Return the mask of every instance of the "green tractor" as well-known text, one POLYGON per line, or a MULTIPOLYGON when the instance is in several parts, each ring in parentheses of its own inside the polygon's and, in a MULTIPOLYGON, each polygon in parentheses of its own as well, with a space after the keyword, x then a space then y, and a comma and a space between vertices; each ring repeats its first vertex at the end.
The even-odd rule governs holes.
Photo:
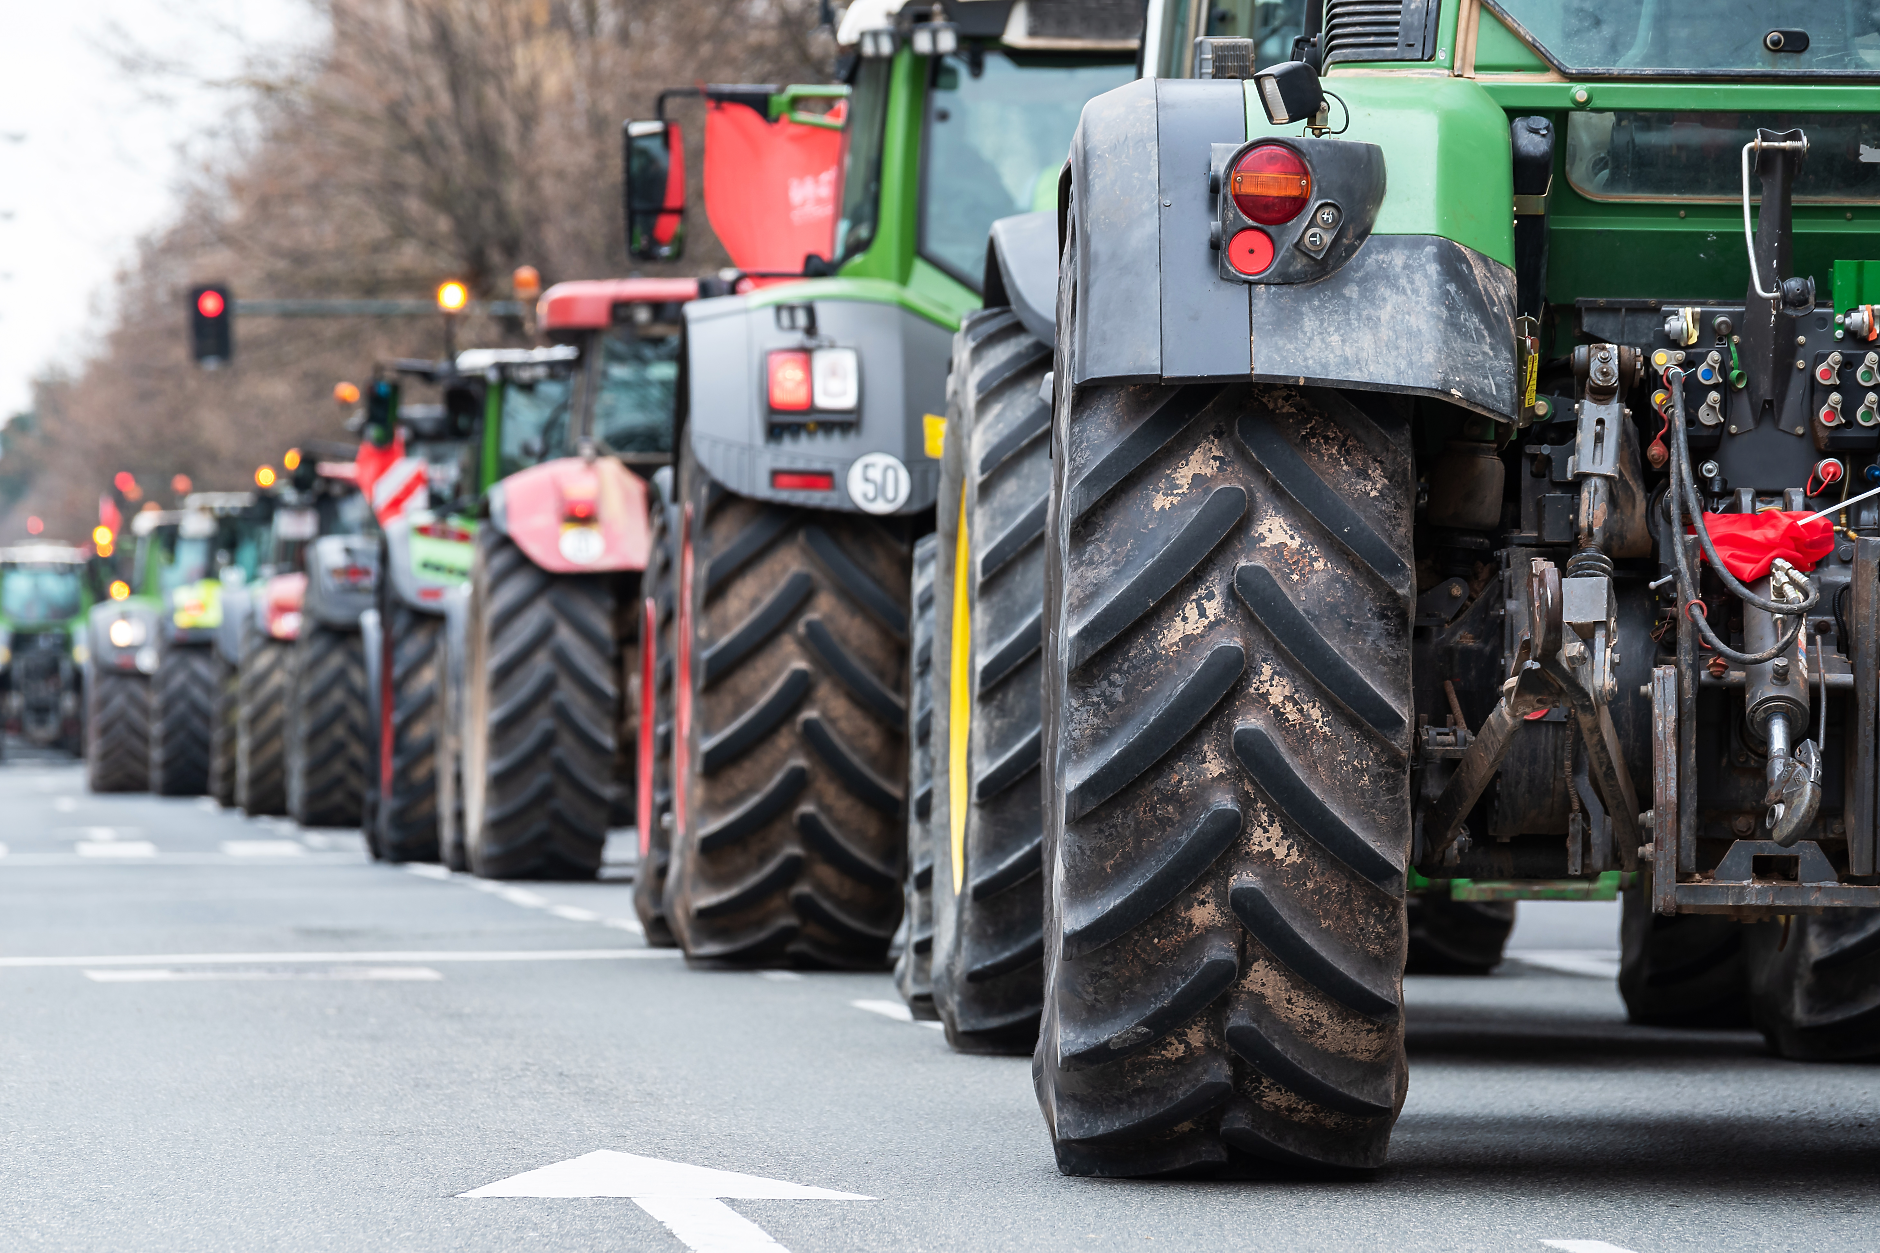
MULTIPOLYGON (((999 217, 1054 205, 1063 157, 1083 102, 1135 77, 1143 15, 1137 4, 875 3, 851 5, 838 32, 847 97, 840 165, 832 176, 833 237, 795 279, 687 309, 687 390, 668 542, 678 595, 655 675, 663 709, 646 763, 672 780, 672 813, 655 828, 635 899, 650 938, 672 937, 694 959, 868 967, 884 961, 911 895, 914 923, 901 983, 919 1014, 940 1016, 962 1048, 1036 1031, 1040 975, 1035 916, 1028 936, 1003 913, 981 937, 945 902, 921 903, 939 876, 928 859, 906 856, 908 832, 931 819, 931 796, 906 794, 910 638, 910 587, 916 542, 934 526, 952 333, 982 301, 988 227, 999 217)), ((667 187, 661 123, 631 123, 630 211, 640 212, 636 186, 667 187)), ((801 89, 708 89, 715 107, 750 107, 775 120, 785 117, 801 89)), ((1014 759, 1011 784, 1036 790, 1036 766, 1014 759)), ((651 196, 652 221, 673 204, 651 196)))
POLYGON ((132 577, 113 585, 111 598, 92 606, 88 617, 86 750, 91 786, 96 791, 152 791, 164 795, 198 795, 209 790, 215 714, 221 689, 213 643, 222 619, 221 589, 225 570, 241 570, 241 581, 253 573, 258 555, 258 530, 248 522, 256 503, 251 492, 189 494, 178 510, 146 509, 132 516, 130 529, 135 541, 132 577))
POLYGON ((1659 4, 1313 0, 1293 60, 1268 65, 1250 37, 1198 34, 1179 3, 1152 6, 1150 64, 1197 80, 1146 79, 1095 99, 1083 112, 1062 186, 1043 575, 1044 1008, 1033 1075, 1061 1170, 1083 1176, 1379 1167, 1408 1084, 1402 1002, 1407 892, 1446 885, 1452 904, 1627 887, 1620 989, 1636 1022, 1753 1022, 1784 1057, 1827 1060, 1880 1055, 1880 886, 1875 857, 1880 718, 1880 276, 1874 206, 1880 199, 1880 30, 1864 4, 1659 4))
POLYGON ((94 595, 88 559, 84 550, 50 542, 31 542, 0 550, 0 690, 5 690, 4 726, 38 748, 53 748, 76 755, 82 753, 83 676, 83 640, 86 620, 94 595))

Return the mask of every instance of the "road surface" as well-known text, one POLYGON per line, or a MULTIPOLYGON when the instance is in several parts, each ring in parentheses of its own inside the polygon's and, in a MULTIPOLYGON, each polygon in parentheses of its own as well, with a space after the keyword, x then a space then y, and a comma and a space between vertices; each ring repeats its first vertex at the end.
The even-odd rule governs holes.
POLYGON ((0 1247, 66 1250, 793 1250, 1579 1250, 1872 1249, 1880 1175, 1880 1069, 1774 1061, 1752 1034, 1628 1028, 1615 990, 1617 906, 1524 903, 1509 962, 1487 979, 1407 979, 1411 1088, 1386 1171, 1362 1183, 1095 1182, 1058 1175, 1031 1090, 1028 1060, 955 1056, 932 1026, 906 1021, 886 974, 698 972, 640 940, 624 865, 599 884, 505 885, 368 861, 356 832, 313 832, 225 812, 205 800, 88 795, 76 766, 33 761, 0 769, 0 1247))

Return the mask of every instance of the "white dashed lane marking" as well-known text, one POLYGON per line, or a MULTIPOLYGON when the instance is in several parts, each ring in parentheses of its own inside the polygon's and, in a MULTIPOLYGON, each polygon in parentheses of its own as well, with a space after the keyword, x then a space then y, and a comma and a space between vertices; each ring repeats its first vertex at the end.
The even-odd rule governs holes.
POLYGON ((250 982, 263 981, 438 981, 444 977, 439 971, 427 967, 411 966, 340 966, 325 970, 313 969, 304 970, 259 968, 205 969, 87 969, 82 973, 91 981, 103 983, 156 983, 224 981, 250 982))
POLYGON ((637 919, 628 917, 606 917, 595 911, 575 906, 557 905, 541 893, 497 881, 478 878, 472 875, 453 872, 440 865, 424 863, 407 863, 404 868, 408 873, 441 882, 455 882, 523 908, 540 909, 556 917, 572 922, 591 923, 643 936, 643 929, 637 919))
MULTIPOLYGON (((1583 950, 1517 950, 1506 951, 1504 959, 1560 973, 1606 979, 1616 979, 1619 970, 1621 956, 1617 951, 1583 950)), ((1589 1253, 1583 1249, 1578 1253, 1589 1253)))
POLYGON ((157 845, 148 841, 114 841, 80 841, 74 845, 77 854, 82 857, 123 859, 150 858, 157 856, 157 845))
POLYGON ((903 1002, 865 999, 850 1002, 853 1007, 899 1021, 935 1029, 943 1029, 943 1023, 923 1020, 916 1022, 907 1006, 903 1002))
POLYGON ((248 857, 305 856, 307 852, 306 846, 295 840, 277 839, 242 839, 222 841, 219 846, 222 852, 231 856, 248 857))
POLYGON ((236 953, 203 954, 0 956, 0 969, 148 967, 316 965, 418 965, 422 964, 596 961, 678 957, 677 949, 625 948, 548 950, 484 950, 236 953))
POLYGON ((1631 1251, 1602 1240, 1543 1240, 1542 1245, 1568 1253, 1631 1253, 1631 1251))

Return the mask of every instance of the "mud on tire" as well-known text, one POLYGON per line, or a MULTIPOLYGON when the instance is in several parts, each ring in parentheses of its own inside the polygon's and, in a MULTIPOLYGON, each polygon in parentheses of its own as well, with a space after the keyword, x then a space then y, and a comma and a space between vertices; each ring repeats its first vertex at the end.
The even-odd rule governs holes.
POLYGON ((655 479, 650 504, 651 528, 644 596, 653 603, 655 646, 652 691, 641 693, 642 715, 653 736, 652 778, 639 784, 651 788, 642 803, 649 817, 640 835, 643 854, 636 871, 633 905, 649 946, 668 948, 678 945, 665 913, 665 896, 671 857, 672 830, 672 750, 676 646, 678 523, 681 508, 672 501, 671 474, 663 471, 655 479))
POLYGON ((934 586, 938 535, 925 536, 914 547, 910 593, 910 702, 907 721, 909 776, 907 814, 907 847, 904 883, 905 945, 897 958, 894 974, 897 988, 916 1020, 937 1020, 932 983, 934 845, 931 837, 934 805, 933 736, 933 656, 936 633, 934 586))
POLYGON ((696 463, 688 441, 681 454, 679 498, 690 511, 691 724, 675 774, 683 795, 666 893, 667 917, 688 957, 750 964, 803 963, 853 967, 882 967, 901 914, 906 650, 910 523, 788 507, 736 497, 709 480, 696 463))
POLYGON ((364 644, 358 631, 345 631, 306 621, 296 642, 286 722, 286 795, 288 815, 303 826, 359 826, 365 798, 368 721, 364 644))
POLYGON ((141 673, 125 674, 93 668, 87 685, 86 756, 88 786, 95 792, 148 791, 150 781, 149 760, 151 706, 150 681, 141 673))
POLYGON ((1050 406, 1039 394, 1052 354, 1007 308, 971 314, 955 338, 938 512, 939 546, 945 568, 936 575, 935 736, 936 863, 934 885, 934 999, 950 1043, 961 1051, 1026 1054, 1036 1046, 1043 991, 1041 751, 1041 683, 1046 515, 1051 483, 1050 406))
POLYGON ((626 638, 625 607, 635 603, 621 575, 554 575, 535 565, 514 542, 489 525, 479 530, 472 566, 462 771, 465 846, 469 867, 482 877, 584 879, 597 875, 617 790, 628 785, 615 774, 621 711, 621 639, 626 638))
MULTIPOLYGON (((438 853, 436 766, 444 621, 440 616, 419 612, 399 602, 390 605, 383 627, 389 673, 380 699, 389 699, 389 754, 381 742, 374 820, 378 855, 391 863, 436 860, 438 853)), ((382 740, 385 727, 373 728, 374 737, 382 740)))
POLYGON ((1077 1176, 1379 1167, 1408 1084, 1400 997, 1405 951, 1404 870, 1409 851, 1410 650, 1412 469, 1408 424, 1393 397, 1248 385, 1060 388, 1048 553, 1045 720, 1046 1004, 1033 1073, 1061 1170, 1077 1176))
POLYGON ((205 646, 170 646, 163 649, 151 682, 150 787, 158 795, 199 795, 208 791, 211 741, 218 684, 215 660, 211 649, 205 646))
POLYGON ((1512 901, 1464 901, 1452 899, 1446 885, 1439 884, 1427 890, 1411 894, 1407 900, 1408 934, 1407 974, 1485 975, 1499 965, 1516 918, 1516 904, 1512 901))

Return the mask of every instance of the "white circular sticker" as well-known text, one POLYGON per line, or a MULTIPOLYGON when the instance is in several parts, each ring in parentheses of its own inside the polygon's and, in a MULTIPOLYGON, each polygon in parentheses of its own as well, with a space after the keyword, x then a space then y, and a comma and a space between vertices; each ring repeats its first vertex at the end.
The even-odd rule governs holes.
POLYGON ((587 526, 569 526, 562 530, 558 545, 560 553, 566 560, 579 565, 592 564, 600 559, 605 549, 605 542, 598 528, 587 526))
POLYGON ((851 501, 864 512, 880 515, 892 513, 905 504, 911 493, 911 477, 905 465, 893 455, 881 451, 863 455, 852 463, 846 478, 846 488, 851 501))

